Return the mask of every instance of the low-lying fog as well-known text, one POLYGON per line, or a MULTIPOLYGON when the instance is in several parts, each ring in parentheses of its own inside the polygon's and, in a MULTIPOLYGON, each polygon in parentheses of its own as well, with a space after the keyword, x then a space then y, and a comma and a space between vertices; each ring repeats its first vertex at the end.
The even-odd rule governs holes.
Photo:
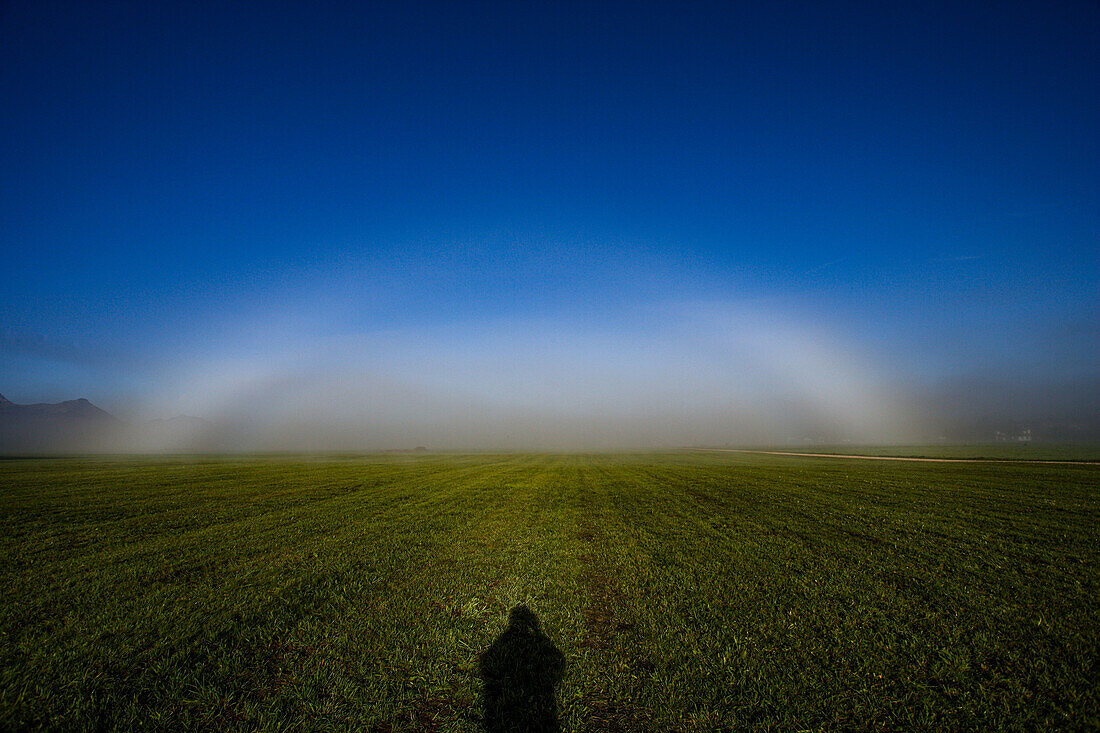
POLYGON ((358 335, 311 335, 305 330, 255 325, 239 346, 217 354, 190 354, 163 366, 149 378, 158 386, 145 400, 128 404, 133 420, 110 444, 132 450, 343 450, 408 448, 421 445, 437 449, 593 449, 828 442, 879 443, 1037 439, 1095 439, 1100 381, 1083 377, 1036 383, 1009 372, 971 375, 921 384, 907 362, 920 363, 921 354, 875 355, 811 320, 767 314, 758 309, 696 305, 654 310, 618 328, 587 327, 584 323, 534 319, 384 330, 358 335), (203 418, 146 425, 145 419, 183 414, 203 418))

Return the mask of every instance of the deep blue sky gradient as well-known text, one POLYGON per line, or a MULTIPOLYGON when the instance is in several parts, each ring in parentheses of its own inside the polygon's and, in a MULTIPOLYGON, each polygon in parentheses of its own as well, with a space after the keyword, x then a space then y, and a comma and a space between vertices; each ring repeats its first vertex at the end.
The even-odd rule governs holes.
POLYGON ((17 402, 91 396, 109 404, 157 387, 152 366, 232 339, 264 341, 234 325, 269 312, 301 327, 336 335, 405 327, 433 329, 488 319, 558 319, 563 323, 644 329, 646 309, 660 303, 732 301, 771 305, 819 321, 919 382, 1007 372, 1038 383, 1095 373, 1100 351, 1100 5, 1083 1, 1022 3, 318 3, 7 3, 0 7, 0 227, 0 391, 17 402))

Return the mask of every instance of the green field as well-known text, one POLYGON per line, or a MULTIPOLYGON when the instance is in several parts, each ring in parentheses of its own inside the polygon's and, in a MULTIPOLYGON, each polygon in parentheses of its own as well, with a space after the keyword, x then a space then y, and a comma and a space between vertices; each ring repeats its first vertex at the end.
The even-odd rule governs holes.
POLYGON ((515 720, 568 731, 928 729, 1097 729, 1100 720, 1100 465, 911 463, 687 452, 631 455, 469 455, 177 460, 0 460, 3 533, 0 575, 0 729, 232 729, 499 730, 515 720))
POLYGON ((1004 442, 1000 443, 958 445, 954 444, 890 445, 805 445, 760 447, 760 451, 773 451, 849 455, 940 458, 1018 461, 1047 461, 1100 462, 1100 445, 1093 443, 1035 443, 1004 442))

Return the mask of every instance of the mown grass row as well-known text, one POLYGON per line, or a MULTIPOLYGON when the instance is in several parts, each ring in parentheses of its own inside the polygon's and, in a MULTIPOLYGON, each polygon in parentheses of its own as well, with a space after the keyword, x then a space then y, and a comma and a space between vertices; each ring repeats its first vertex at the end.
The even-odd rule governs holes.
POLYGON ((1100 639, 1100 468, 1068 465, 908 464, 723 454, 503 455, 182 461, 0 461, 0 551, 0 728, 93 728, 482 730, 485 688, 478 662, 519 604, 531 608, 566 661, 556 692, 562 730, 1080 728, 1100 726, 1096 662, 1100 639))

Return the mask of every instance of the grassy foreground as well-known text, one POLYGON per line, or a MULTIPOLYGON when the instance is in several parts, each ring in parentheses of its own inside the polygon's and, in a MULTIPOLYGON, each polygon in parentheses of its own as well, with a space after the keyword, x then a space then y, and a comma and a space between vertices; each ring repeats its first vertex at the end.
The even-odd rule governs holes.
POLYGON ((1100 443, 1006 443, 953 445, 949 444, 924 445, 833 445, 829 446, 815 445, 804 445, 758 448, 762 451, 771 451, 870 456, 1021 461, 1042 461, 1059 462, 1066 461, 1100 463, 1100 443))
POLYGON ((0 727, 245 729, 494 730, 516 718, 567 731, 879 729, 1087 729, 1100 727, 1100 467, 1085 465, 903 463, 708 453, 659 455, 503 455, 182 461, 66 460, 0 461, 0 727))

